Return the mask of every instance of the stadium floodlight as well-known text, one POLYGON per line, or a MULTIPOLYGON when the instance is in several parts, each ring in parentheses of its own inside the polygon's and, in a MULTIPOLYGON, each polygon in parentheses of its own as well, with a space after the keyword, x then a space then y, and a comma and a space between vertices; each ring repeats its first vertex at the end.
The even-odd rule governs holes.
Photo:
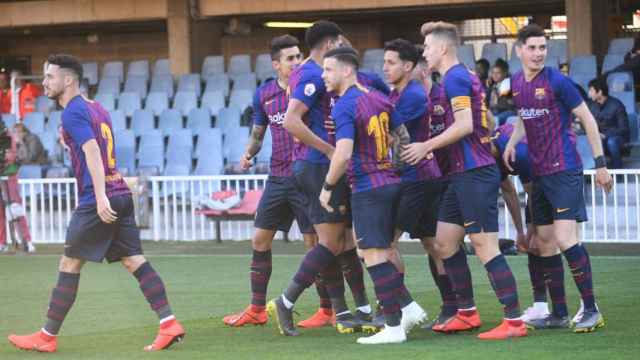
POLYGON ((264 22, 264 27, 277 28, 308 28, 310 27, 314 24, 310 22, 286 22, 274 21, 264 22))

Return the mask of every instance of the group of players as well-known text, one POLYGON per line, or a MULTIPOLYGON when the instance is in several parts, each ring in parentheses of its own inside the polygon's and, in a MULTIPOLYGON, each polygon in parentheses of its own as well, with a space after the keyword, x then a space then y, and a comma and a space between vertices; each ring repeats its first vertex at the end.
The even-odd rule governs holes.
MULTIPOLYGON (((277 78, 263 84, 255 93, 252 137, 240 164, 247 169, 260 148, 268 125, 273 141, 271 172, 256 215, 250 276, 252 301, 244 311, 223 318, 228 326, 266 323, 269 315, 282 335, 297 336, 292 309, 303 291, 315 283, 320 300, 320 310, 297 326, 311 328, 334 324, 339 333, 366 332, 374 335, 358 338, 360 344, 404 343, 410 330, 426 321, 427 315, 404 285, 404 266, 396 244, 403 231, 422 240, 442 302, 441 314, 428 326, 435 332, 452 333, 480 328, 482 323, 474 302, 471 275, 461 243, 466 233, 487 272, 492 287, 504 310, 504 319, 498 327, 478 335, 481 340, 527 336, 527 328, 569 328, 562 255, 566 258, 583 302, 573 322, 574 332, 589 332, 605 325, 595 301, 590 262, 586 249, 579 243, 576 222, 586 221, 582 168, 571 127, 572 115, 581 120, 596 158, 596 182, 607 191, 612 187, 595 122, 572 82, 556 70, 545 67, 546 41, 543 29, 530 24, 519 31, 517 51, 524 69, 512 76, 512 92, 520 120, 494 130, 480 79, 457 60, 458 32, 454 25, 441 22, 423 24, 421 34, 425 37, 423 55, 409 41, 398 39, 385 44, 384 71, 392 90, 378 77, 358 71, 359 56, 336 23, 319 20, 308 29, 304 38, 311 54, 304 62, 296 39, 287 35, 273 39, 271 53, 277 78), (497 199, 500 187, 517 226, 519 245, 527 251, 535 304, 523 314, 520 309, 514 276, 499 249, 497 199), (272 269, 271 244, 277 230, 288 230, 295 217, 309 249, 283 295, 267 303, 266 292, 272 269), (528 193, 526 236, 520 218, 519 201, 507 174, 518 174, 528 193), (381 314, 375 314, 366 294, 361 257, 373 282, 381 314), (357 310, 352 313, 345 302, 345 279, 351 290, 357 310), (546 303, 547 289, 553 306, 549 314, 546 303), (440 74, 440 82, 432 81, 434 72, 440 74)), ((172 312, 163 281, 143 255, 129 188, 117 170, 111 121, 103 106, 82 96, 78 87, 84 73, 79 59, 69 55, 51 55, 45 65, 44 92, 63 107, 61 136, 69 151, 78 185, 79 203, 69 225, 57 283, 51 294, 45 326, 31 335, 9 335, 9 342, 20 349, 47 352, 57 351, 57 335, 76 298, 81 270, 86 262, 119 261, 138 281, 142 292, 161 322, 157 337, 146 351, 164 350, 182 339, 186 332, 172 312)))
POLYGON ((282 335, 298 336, 293 319, 293 307, 302 292, 314 283, 321 303, 317 312, 297 325, 306 328, 334 325, 339 333, 365 332, 375 334, 357 339, 360 344, 380 344, 404 342, 409 331, 426 320, 426 312, 417 304, 404 284, 404 266, 396 244, 403 231, 421 240, 429 259, 429 267, 442 299, 441 313, 429 326, 434 332, 449 333, 479 329, 482 323, 474 301, 471 277, 462 241, 467 234, 486 271, 499 302, 504 306, 504 320, 498 327, 478 335, 481 340, 527 336, 527 329, 574 328, 574 332, 591 332, 605 324, 595 302, 588 251, 578 242, 577 222, 586 221, 582 168, 570 123, 575 116, 586 130, 596 161, 596 182, 607 191, 612 187, 595 122, 573 82, 556 70, 544 66, 546 47, 545 31, 534 23, 519 30, 517 51, 524 69, 512 76, 512 92, 520 120, 496 129, 486 106, 484 89, 478 77, 458 61, 456 51, 459 41, 456 25, 440 22, 423 24, 424 47, 422 51, 404 38, 385 43, 383 71, 392 91, 377 76, 359 71, 359 56, 336 23, 319 20, 306 31, 305 40, 310 53, 304 62, 296 39, 286 34, 272 40, 271 54, 278 77, 259 87, 254 98, 254 124, 250 142, 241 161, 244 168, 250 168, 269 126, 273 140, 271 171, 256 215, 251 268, 251 304, 241 312, 224 317, 226 326, 263 325, 271 316, 282 335), (267 303, 266 293, 271 271, 271 244, 276 231, 288 231, 295 217, 309 248, 291 282, 282 295, 267 303), (534 292, 534 305, 521 313, 515 278, 499 248, 497 200, 500 188, 517 227, 519 248, 528 252, 530 273, 534 292), (579 313, 570 322, 566 305, 562 254, 566 258, 583 301, 579 313), (527 233, 522 226, 519 199, 508 175, 518 175, 528 195, 526 211, 527 233), (360 257, 372 279, 381 314, 375 314, 366 295, 360 257), (351 289, 357 309, 352 313, 345 303, 344 278, 351 289), (553 305, 550 313, 546 301, 547 289, 553 305))

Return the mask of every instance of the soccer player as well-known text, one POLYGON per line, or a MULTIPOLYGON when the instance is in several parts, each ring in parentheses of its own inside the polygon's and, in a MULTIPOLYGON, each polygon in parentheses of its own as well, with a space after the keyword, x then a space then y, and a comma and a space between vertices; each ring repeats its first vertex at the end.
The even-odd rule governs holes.
POLYGON ((443 259, 445 270, 459 299, 466 300, 467 304, 459 302, 456 318, 460 324, 467 324, 467 330, 479 327, 481 322, 476 310, 472 295, 468 296, 471 286, 466 257, 460 246, 465 234, 469 235, 477 254, 487 271, 492 286, 499 300, 504 306, 504 321, 496 328, 478 335, 479 339, 505 339, 511 337, 526 336, 527 331, 520 312, 515 279, 498 245, 498 218, 497 200, 499 184, 499 172, 491 152, 490 140, 491 132, 482 86, 478 78, 458 61, 456 51, 459 41, 456 25, 442 22, 425 23, 420 31, 425 38, 424 56, 430 68, 438 71, 443 76, 438 105, 444 111, 445 129, 441 134, 423 142, 414 143, 407 146, 402 156, 405 161, 416 164, 437 149, 446 148, 450 182, 441 205, 435 243, 439 258, 443 259))
POLYGON ((389 260, 389 249, 394 233, 394 222, 398 197, 400 191, 399 180, 391 164, 389 153, 389 128, 393 106, 385 95, 374 90, 369 90, 357 83, 358 54, 353 48, 343 47, 328 52, 324 58, 324 71, 322 77, 328 91, 334 91, 340 96, 331 113, 336 125, 336 146, 319 200, 328 213, 339 211, 332 202, 333 192, 339 181, 348 173, 353 211, 354 228, 358 246, 362 253, 369 273, 374 283, 376 293, 385 314, 386 325, 382 331, 369 337, 362 337, 357 340, 359 344, 383 344, 404 342, 408 331, 425 319, 426 313, 411 297, 400 274, 389 260))
POLYGON ((293 157, 294 161, 293 170, 297 185, 305 194, 308 200, 309 216, 318 236, 318 243, 305 256, 296 274, 283 294, 268 304, 267 309, 270 315, 277 320, 279 332, 287 336, 300 335, 293 324, 292 314, 294 304, 305 289, 310 286, 320 272, 332 300, 332 305, 336 318, 336 329, 343 334, 363 330, 375 331, 375 327, 367 321, 371 318, 366 313, 371 311, 364 288, 361 265, 354 246, 344 242, 346 225, 351 222, 348 196, 349 190, 344 178, 337 184, 332 205, 336 210, 330 213, 320 205, 318 198, 323 185, 323 180, 329 168, 329 159, 334 152, 335 134, 335 125, 329 114, 331 95, 327 92, 321 76, 322 72, 321 64, 324 56, 329 50, 338 47, 342 30, 333 22, 322 20, 313 24, 305 33, 305 41, 310 50, 310 57, 292 73, 289 82, 289 102, 283 125, 296 139, 293 157), (341 276, 337 276, 340 266, 344 269, 349 268, 347 280, 351 288, 358 309, 354 318, 344 300, 344 284, 341 276))
POLYGON ((68 227, 64 253, 60 261, 58 282, 52 293, 47 314, 47 321, 42 329, 34 334, 22 336, 10 335, 8 340, 15 346, 24 350, 35 350, 41 352, 55 352, 57 348, 57 336, 64 320, 76 298, 81 270, 86 261, 101 262, 106 259, 109 263, 119 261, 136 278, 145 297, 160 319, 159 333, 152 344, 145 347, 146 351, 164 350, 185 337, 185 331, 173 314, 168 301, 163 281, 143 255, 138 229, 135 222, 131 193, 124 180, 117 170, 111 121, 108 114, 100 104, 80 96, 79 82, 82 77, 82 66, 78 59, 69 55, 51 55, 48 60, 43 86, 47 96, 56 101, 63 107, 62 122, 64 141, 69 148, 78 188, 78 206, 74 212, 68 227))
MULTIPOLYGON (((580 120, 587 134, 595 159, 597 184, 607 191, 611 188, 612 180, 607 170, 596 122, 573 84, 557 70, 544 66, 547 50, 544 30, 536 24, 531 24, 519 30, 516 51, 523 63, 523 70, 513 75, 511 80, 513 97, 519 116, 512 135, 506 146, 503 156, 506 168, 511 168, 510 162, 514 161, 516 156, 515 146, 526 134, 533 171, 532 217, 541 241, 553 241, 561 250, 568 263, 584 304, 584 315, 575 325, 574 332, 591 332, 604 325, 604 319, 596 306, 593 288, 591 266, 587 251, 579 241, 577 234, 577 223, 587 220, 583 191, 582 163, 576 149, 576 139, 571 127, 572 113, 580 120)), ((566 323, 567 311, 566 305, 548 316, 538 327, 554 327, 566 323)), ((545 268, 560 271, 562 260, 560 254, 551 256, 544 256, 545 268)), ((561 277, 554 271, 544 275, 548 278, 561 277)))
MULTIPOLYGON (((295 186, 292 169, 293 138, 282 126, 288 100, 286 92, 290 75, 293 69, 300 64, 302 57, 297 39, 290 35, 281 35, 271 40, 271 52, 272 64, 278 76, 262 85, 255 93, 253 107, 253 126, 250 141, 244 154, 240 161, 243 169, 251 168, 253 158, 259 153, 268 126, 272 135, 272 154, 270 162, 270 174, 260 201, 254 224, 256 228, 252 241, 253 255, 250 270, 250 278, 252 293, 251 304, 241 313, 226 316, 223 321, 226 325, 237 327, 249 324, 261 325, 267 322, 267 314, 265 308, 266 292, 272 269, 271 245, 277 230, 288 231, 295 217, 298 223, 307 247, 312 247, 316 241, 314 229, 307 216, 306 198, 295 186)), ((325 288, 320 282, 316 280, 316 287, 320 296, 320 308, 309 323, 302 322, 303 327, 307 325, 330 325, 333 313, 330 300, 325 288)))

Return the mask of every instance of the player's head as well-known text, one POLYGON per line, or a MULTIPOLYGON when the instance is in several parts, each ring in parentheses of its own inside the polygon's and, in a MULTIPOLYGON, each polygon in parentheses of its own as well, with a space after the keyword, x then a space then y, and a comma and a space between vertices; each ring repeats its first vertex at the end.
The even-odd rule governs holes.
POLYGON ((66 92, 75 92, 79 91, 79 83, 83 76, 83 69, 79 59, 71 55, 59 54, 61 55, 52 55, 48 57, 47 62, 48 64, 45 73, 43 84, 45 95, 52 99, 57 100, 66 92))
POLYGON ((413 70, 416 66, 421 56, 414 44, 404 39, 396 39, 385 43, 384 51, 384 59, 383 70, 385 77, 390 84, 397 84, 411 76, 413 70))
POLYGON ((355 49, 348 47, 339 47, 326 53, 324 57, 322 78, 324 80, 327 91, 334 91, 340 93, 345 90, 347 85, 356 82, 357 71, 359 64, 359 54, 355 49))
POLYGON ((305 35, 305 40, 306 44, 311 51, 315 50, 323 53, 333 49, 339 46, 340 35, 343 35, 343 31, 336 23, 325 20, 319 20, 306 30, 305 35))
POLYGON ((338 38, 338 42, 336 47, 353 47, 351 42, 344 34, 340 34, 338 38))
POLYGON ((536 24, 529 24, 518 31, 517 40, 516 52, 522 63, 523 68, 532 71, 540 71, 544 66, 547 53, 547 47, 545 33, 543 28, 536 24))
POLYGON ((609 95, 608 86, 606 80, 603 78, 595 78, 588 83, 588 95, 591 100, 599 103, 603 103, 609 95))
POLYGON ((425 37, 424 44, 424 50, 423 55, 430 69, 438 69, 446 58, 449 62, 457 61, 457 48, 459 41, 458 29, 454 24, 438 21, 440 22, 428 22, 422 25, 421 30, 421 34, 425 37))
POLYGON ((494 83, 498 83, 505 79, 508 76, 509 72, 509 66, 507 62, 501 59, 497 59, 494 65, 491 70, 491 78, 494 83))
POLYGON ((278 74, 279 77, 287 79, 295 67, 301 62, 302 56, 299 47, 299 41, 294 37, 288 34, 273 38, 271 42, 270 54, 272 61, 272 65, 278 74))
POLYGON ((416 46, 416 50, 420 55, 418 59, 418 62, 415 67, 412 74, 413 78, 426 85, 428 84, 430 76, 431 71, 429 69, 426 61, 422 55, 424 51, 424 47, 420 45, 416 46))

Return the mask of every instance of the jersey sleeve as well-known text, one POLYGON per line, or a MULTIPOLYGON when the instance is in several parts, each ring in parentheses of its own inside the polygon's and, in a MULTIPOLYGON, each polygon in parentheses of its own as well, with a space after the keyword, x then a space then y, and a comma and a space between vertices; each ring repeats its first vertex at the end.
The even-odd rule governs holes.
POLYGON ((458 68, 446 78, 443 85, 445 88, 445 93, 452 107, 453 112, 471 108, 471 102, 472 84, 470 75, 466 69, 458 68))
POLYGON ((344 101, 338 101, 332 111, 332 118, 334 119, 336 126, 336 140, 347 139, 353 140, 355 136, 355 106, 354 102, 347 99, 342 100, 344 101))
POLYGON ((300 101, 310 108, 320 99, 325 92, 325 86, 320 74, 321 73, 316 72, 304 74, 293 90, 291 96, 292 99, 296 99, 300 101))
POLYGON ((81 147, 90 140, 95 139, 95 134, 91 125, 90 119, 88 114, 80 108, 75 107, 65 112, 65 118, 63 122, 64 131, 68 133, 77 145, 81 147))
POLYGON ((552 87, 555 91, 556 98, 568 109, 572 110, 579 106, 583 101, 583 99, 578 90, 572 81, 564 75, 557 71, 552 71, 551 83, 552 87))
POLYGON ((253 117, 252 115, 253 124, 257 126, 267 126, 268 124, 267 117, 262 106, 260 95, 260 88, 255 93, 253 99, 253 117))
POLYGON ((387 85, 382 79, 381 77, 374 73, 374 74, 369 75, 371 76, 371 87, 385 94, 385 95, 389 95, 391 91, 387 85))
POLYGON ((395 105, 392 115, 393 121, 397 123, 394 127, 412 121, 418 120, 418 121, 422 120, 427 110, 427 102, 426 93, 418 91, 414 89, 409 89, 410 91, 402 94, 395 105))

